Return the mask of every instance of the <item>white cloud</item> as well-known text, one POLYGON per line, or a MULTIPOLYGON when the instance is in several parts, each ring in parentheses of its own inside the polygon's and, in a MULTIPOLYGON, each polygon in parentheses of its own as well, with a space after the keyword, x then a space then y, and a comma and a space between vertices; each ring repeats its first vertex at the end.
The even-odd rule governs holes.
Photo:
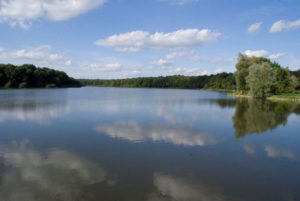
POLYGON ((222 62, 223 63, 228 62, 228 59, 216 58, 209 58, 198 55, 195 51, 184 51, 186 52, 180 51, 182 52, 175 52, 171 53, 160 59, 152 61, 151 63, 152 65, 157 66, 162 70, 163 70, 162 75, 176 75, 174 74, 187 75, 187 76, 192 75, 192 76, 203 75, 214 74, 224 72, 224 68, 218 68, 214 71, 204 70, 202 68, 198 67, 193 67, 190 65, 186 65, 186 67, 182 66, 182 64, 178 65, 177 66, 176 61, 181 62, 185 62, 189 61, 194 66, 199 66, 200 62, 211 63, 218 63, 222 62))
POLYGON ((212 31, 208 29, 201 29, 203 30, 195 29, 182 29, 177 31, 168 33, 157 32, 151 35, 149 32, 140 31, 136 31, 109 36, 109 37, 105 39, 100 39, 94 43, 99 46, 111 47, 118 51, 128 52, 129 51, 133 52, 138 51, 145 48, 152 49, 179 49, 192 47, 199 46, 205 43, 216 40, 221 34, 217 31, 212 31))
POLYGON ((0 22, 7 22, 13 26, 18 25, 21 27, 26 29, 30 27, 33 20, 40 18, 45 18, 56 21, 65 20, 75 17, 79 15, 87 12, 92 9, 100 6, 106 2, 106 0, 0 0, 0 22))
POLYGON ((251 50, 247 50, 243 53, 246 55, 250 57, 254 57, 252 56, 259 57, 264 57, 268 55, 268 51, 264 50, 254 50, 256 51, 251 50))
POLYGON ((262 22, 259 22, 255 23, 249 26, 248 31, 248 33, 253 34, 257 33, 259 30, 262 24, 262 22))
POLYGON ((111 63, 109 64, 89 64, 89 67, 95 70, 104 71, 116 71, 121 69, 121 64, 117 63, 111 63))
POLYGON ((152 62, 152 64, 160 66, 172 66, 173 64, 173 62, 166 59, 158 59, 160 60, 156 60, 152 62))
POLYGON ((184 56, 187 54, 184 52, 174 52, 172 53, 171 53, 167 55, 166 55, 165 59, 167 60, 171 60, 179 58, 184 56))
POLYGON ((199 2, 199 0, 165 0, 163 1, 167 1, 171 4, 180 5, 181 6, 188 3, 199 2))
POLYGON ((53 64, 62 65, 67 65, 67 66, 71 65, 72 61, 65 57, 64 55, 56 53, 52 53, 50 52, 51 48, 51 46, 47 45, 43 45, 38 47, 29 49, 19 49, 15 50, 3 49, 0 52, 0 59, 2 59, 12 61, 19 61, 28 62, 26 61, 33 62, 31 61, 38 62, 39 64, 48 65, 55 65, 53 64))
POLYGON ((72 65, 72 61, 71 60, 67 60, 65 63, 65 65, 69 66, 72 65))
POLYGON ((278 59, 284 56, 286 54, 284 53, 278 53, 276 54, 270 54, 268 57, 268 58, 273 59, 278 59))
POLYGON ((293 30, 299 28, 300 28, 300 19, 293 21, 286 21, 282 20, 275 22, 272 26, 270 30, 270 33, 280 32, 284 31, 293 30))
POLYGON ((45 66, 51 68, 65 71, 71 76, 79 78, 92 78, 90 79, 102 78, 106 79, 119 78, 135 77, 142 74, 140 68, 134 65, 121 64, 115 58, 114 61, 99 63, 91 63, 78 61, 74 62, 67 57, 61 53, 53 53, 51 46, 47 45, 42 45, 34 48, 12 50, 8 49, 3 49, 0 53, 0 58, 2 62, 16 64, 30 63, 34 64, 38 66, 45 66))
POLYGON ((174 52, 172 53, 171 53, 167 55, 163 58, 158 60, 153 61, 152 64, 158 65, 163 67, 164 66, 172 66, 173 64, 173 60, 174 60, 187 55, 187 53, 183 52, 174 52))
POLYGON ((249 154, 255 154, 256 153, 255 148, 251 145, 246 144, 246 145, 243 146, 244 151, 249 154))
POLYGON ((110 125, 98 126, 95 129, 96 131, 101 132, 113 138, 118 138, 127 140, 133 142, 142 142, 147 140, 151 140, 155 142, 160 141, 172 143, 176 145, 191 146, 204 146, 218 143, 212 136, 205 134, 201 133, 198 131, 179 127, 179 128, 166 127, 162 126, 146 125, 142 125, 137 122, 133 121, 122 121, 110 125))
POLYGON ((278 59, 284 56, 285 54, 286 53, 281 53, 269 54, 269 52, 265 50, 247 50, 243 53, 249 57, 266 57, 270 59, 278 59))
POLYGON ((268 156, 272 158, 287 158, 292 160, 296 160, 296 154, 291 151, 275 147, 271 146, 265 146, 265 150, 268 156))
POLYGON ((219 68, 215 70, 214 73, 216 74, 224 72, 224 69, 223 68, 219 68))
POLYGON ((122 64, 116 61, 115 62, 101 63, 74 63, 73 62, 72 67, 74 67, 70 73, 71 76, 78 78, 100 79, 115 79, 130 78, 135 77, 142 76, 146 73, 140 68, 142 67, 134 65, 128 64, 122 64))
POLYGON ((198 67, 189 68, 185 67, 177 67, 173 70, 172 70, 168 72, 172 75, 177 74, 190 76, 193 75, 195 76, 200 75, 207 75, 208 73, 208 71, 206 70, 204 70, 198 67))

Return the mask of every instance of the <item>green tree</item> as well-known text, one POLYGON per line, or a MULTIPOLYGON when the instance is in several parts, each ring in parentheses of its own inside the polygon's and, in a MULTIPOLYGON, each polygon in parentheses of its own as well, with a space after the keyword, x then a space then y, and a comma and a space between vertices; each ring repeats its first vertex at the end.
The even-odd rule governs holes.
POLYGON ((247 56, 243 54, 240 53, 238 56, 238 61, 235 67, 236 67, 236 71, 234 75, 235 75, 236 80, 237 90, 240 92, 244 92, 248 90, 247 82, 246 81, 246 77, 248 76, 249 72, 249 68, 252 64, 251 59, 247 56))
POLYGON ((249 74, 246 79, 247 84, 249 87, 249 94, 255 98, 259 98, 264 99, 270 96, 271 94, 271 90, 274 84, 275 79, 274 78, 274 74, 272 69, 269 63, 263 62, 265 63, 259 64, 254 64, 250 66, 249 70, 249 74))

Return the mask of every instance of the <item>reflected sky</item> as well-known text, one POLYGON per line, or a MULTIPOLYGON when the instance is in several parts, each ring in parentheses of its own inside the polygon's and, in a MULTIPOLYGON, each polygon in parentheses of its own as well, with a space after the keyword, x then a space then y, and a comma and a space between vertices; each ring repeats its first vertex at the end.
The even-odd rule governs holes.
POLYGON ((83 187, 106 181, 106 173, 104 169, 98 167, 94 164, 81 157, 64 150, 51 150, 45 153, 30 147, 30 143, 27 141, 23 141, 19 143, 15 143, 10 146, 2 145, 0 149, 0 157, 4 169, 1 178, 0 190, 1 200, 20 201, 28 200, 32 201, 39 200, 62 200, 64 201, 77 199, 81 196, 83 187))
POLYGON ((100 200, 113 201, 184 201, 188 200, 215 201, 255 201, 259 200, 270 201, 295 201, 300 199, 300 163, 298 159, 300 152, 299 142, 300 118, 300 104, 294 103, 261 101, 228 97, 225 93, 195 90, 105 88, 88 87, 75 89, 25 90, 0 90, 0 201, 48 200, 69 201, 96 201, 100 200))
POLYGON ((221 201, 225 200, 224 196, 218 192, 196 182, 186 178, 182 178, 165 174, 159 173, 154 173, 153 180, 154 185, 156 188, 157 192, 152 194, 148 200, 149 201, 179 200, 184 201, 184 200, 197 201, 221 201))
POLYGON ((2 90, 0 93, 0 123, 9 120, 28 121, 35 122, 39 124, 47 125, 51 124, 51 119, 54 119, 64 115, 70 109, 66 103, 66 91, 62 90, 58 90, 52 95, 46 90, 2 90))
POLYGON ((203 146, 215 144, 218 142, 214 138, 207 134, 200 133, 199 131, 193 130, 187 128, 179 127, 168 127, 157 125, 142 125, 137 122, 133 121, 123 121, 119 122, 109 125, 99 126, 95 127, 95 130, 101 133, 102 132, 107 135, 113 138, 119 138, 127 140, 133 142, 142 142, 148 140, 155 141, 153 142, 159 141, 168 142, 176 145, 191 146, 203 146))
POLYGON ((287 158, 292 160, 296 160, 296 154, 289 150, 284 149, 268 145, 266 145, 265 148, 265 150, 268 156, 272 158, 276 158, 278 157, 287 158))

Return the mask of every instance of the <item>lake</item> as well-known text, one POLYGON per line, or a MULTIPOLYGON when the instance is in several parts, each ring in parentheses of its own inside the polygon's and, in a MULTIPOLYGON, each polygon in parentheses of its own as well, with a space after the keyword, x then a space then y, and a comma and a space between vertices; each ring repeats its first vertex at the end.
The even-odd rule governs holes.
POLYGON ((259 101, 229 97, 225 93, 197 90, 152 89, 102 88, 87 87, 75 89, 0 90, 0 201, 119 201, 273 201, 300 201, 300 105, 295 103, 259 101))

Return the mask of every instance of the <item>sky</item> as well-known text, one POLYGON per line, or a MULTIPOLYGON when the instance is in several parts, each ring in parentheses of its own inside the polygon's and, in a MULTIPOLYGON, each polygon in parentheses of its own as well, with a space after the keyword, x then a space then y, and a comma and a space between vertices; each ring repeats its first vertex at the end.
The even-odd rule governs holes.
POLYGON ((28 63, 34 64, 40 67, 48 67, 66 72, 71 76, 76 78, 105 79, 175 75, 206 75, 224 72, 234 72, 238 53, 243 53, 249 56, 261 56, 269 58, 292 70, 300 70, 300 0, 295 0, 0 0, 0 63, 11 63, 17 65, 28 63))

